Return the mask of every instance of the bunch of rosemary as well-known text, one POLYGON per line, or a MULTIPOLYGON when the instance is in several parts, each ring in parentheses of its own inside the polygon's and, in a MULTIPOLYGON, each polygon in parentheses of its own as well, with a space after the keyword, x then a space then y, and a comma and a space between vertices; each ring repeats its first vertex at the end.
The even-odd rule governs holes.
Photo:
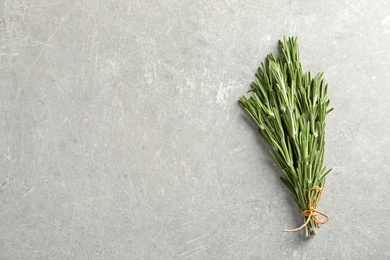
POLYGON ((300 57, 299 48, 296 37, 285 38, 280 43, 282 58, 275 58, 271 53, 267 57, 267 66, 262 62, 251 88, 248 92, 254 92, 251 97, 242 96, 239 100, 247 112, 259 127, 259 134, 273 147, 272 155, 285 174, 281 179, 291 192, 293 198, 302 211, 305 224, 299 228, 285 231, 296 231, 306 226, 306 236, 314 235, 317 228, 328 221, 328 216, 315 208, 321 196, 327 174, 332 170, 323 166, 325 147, 325 117, 332 109, 328 109, 329 101, 327 94, 327 84, 323 77, 323 72, 314 77, 308 72, 303 73, 300 57), (322 215, 327 221, 321 221, 316 215, 322 215))

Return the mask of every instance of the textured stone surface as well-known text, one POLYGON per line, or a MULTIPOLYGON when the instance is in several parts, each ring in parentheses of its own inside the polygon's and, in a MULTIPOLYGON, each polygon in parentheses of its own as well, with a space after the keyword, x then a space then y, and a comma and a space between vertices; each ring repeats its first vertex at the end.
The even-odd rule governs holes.
POLYGON ((0 259, 312 259, 389 259, 390 228, 387 220, 389 213, 390 153, 390 4, 388 0, 332 1, 184 1, 174 0, 152 1, 49 1, 3 0, 0 4, 0 259), (236 101, 247 90, 258 66, 268 53, 277 51, 277 41, 284 35, 298 35, 304 68, 315 73, 323 70, 330 85, 329 93, 334 110, 327 119, 327 165, 335 169, 329 176, 320 209, 330 215, 331 220, 314 239, 304 239, 302 233, 284 234, 281 229, 297 227, 301 224, 298 208, 293 204, 278 177, 280 172, 271 159, 267 147, 236 101))

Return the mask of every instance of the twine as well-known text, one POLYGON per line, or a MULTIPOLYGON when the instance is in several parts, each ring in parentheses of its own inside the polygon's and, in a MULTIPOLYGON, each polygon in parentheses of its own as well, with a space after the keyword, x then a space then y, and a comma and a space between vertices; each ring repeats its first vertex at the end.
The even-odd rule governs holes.
POLYGON ((322 191, 323 189, 317 186, 315 186, 308 190, 308 199, 309 203, 308 205, 308 209, 301 212, 302 217, 307 217, 307 218, 306 222, 301 226, 295 229, 287 230, 283 230, 283 232, 294 232, 299 230, 303 228, 309 223, 310 219, 313 219, 317 228, 321 225, 326 224, 329 220, 329 219, 328 215, 316 209, 318 203, 322 195, 322 191), (319 215, 323 216, 326 220, 321 220, 316 217, 319 215), (313 197, 311 197, 311 191, 315 190, 313 197))

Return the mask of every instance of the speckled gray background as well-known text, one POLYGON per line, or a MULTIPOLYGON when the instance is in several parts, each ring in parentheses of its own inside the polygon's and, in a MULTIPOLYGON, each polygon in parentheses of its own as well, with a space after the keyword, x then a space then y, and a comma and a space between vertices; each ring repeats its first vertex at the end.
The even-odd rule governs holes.
POLYGON ((332 1, 185 1, 173 0, 151 1, 56 1, 0 0, 0 259, 304 259, 390 259, 389 197, 390 193, 390 120, 390 4, 388 0, 332 1), (268 53, 277 51, 277 41, 284 35, 298 35, 304 68, 315 72, 324 71, 330 86, 329 93, 334 110, 327 120, 327 165, 334 168, 329 178, 319 208, 330 215, 331 221, 321 228, 315 239, 305 240, 302 233, 281 233, 283 229, 301 225, 298 208, 293 204, 278 177, 280 172, 273 162, 266 146, 236 100, 247 90, 258 66, 268 53))

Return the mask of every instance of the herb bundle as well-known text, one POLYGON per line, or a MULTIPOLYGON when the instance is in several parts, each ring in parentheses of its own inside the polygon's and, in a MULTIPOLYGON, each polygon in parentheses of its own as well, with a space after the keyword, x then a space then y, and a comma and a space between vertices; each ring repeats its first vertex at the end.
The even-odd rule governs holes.
POLYGON ((246 111, 258 126, 260 135, 274 148, 271 152, 275 160, 282 170, 284 175, 281 179, 291 192, 293 198, 301 210, 305 223, 299 228, 285 231, 290 232, 306 227, 306 236, 315 235, 315 229, 329 220, 328 216, 317 210, 317 205, 321 197, 327 174, 332 170, 323 166, 325 147, 325 117, 332 109, 328 109, 329 101, 327 94, 328 85, 323 77, 323 72, 314 77, 308 72, 303 72, 300 60, 300 52, 296 37, 284 38, 280 43, 282 58, 275 58, 271 53, 267 57, 267 66, 262 62, 249 92, 254 94, 248 98, 243 95, 239 100, 246 111), (316 216, 322 215, 321 219, 316 216))

